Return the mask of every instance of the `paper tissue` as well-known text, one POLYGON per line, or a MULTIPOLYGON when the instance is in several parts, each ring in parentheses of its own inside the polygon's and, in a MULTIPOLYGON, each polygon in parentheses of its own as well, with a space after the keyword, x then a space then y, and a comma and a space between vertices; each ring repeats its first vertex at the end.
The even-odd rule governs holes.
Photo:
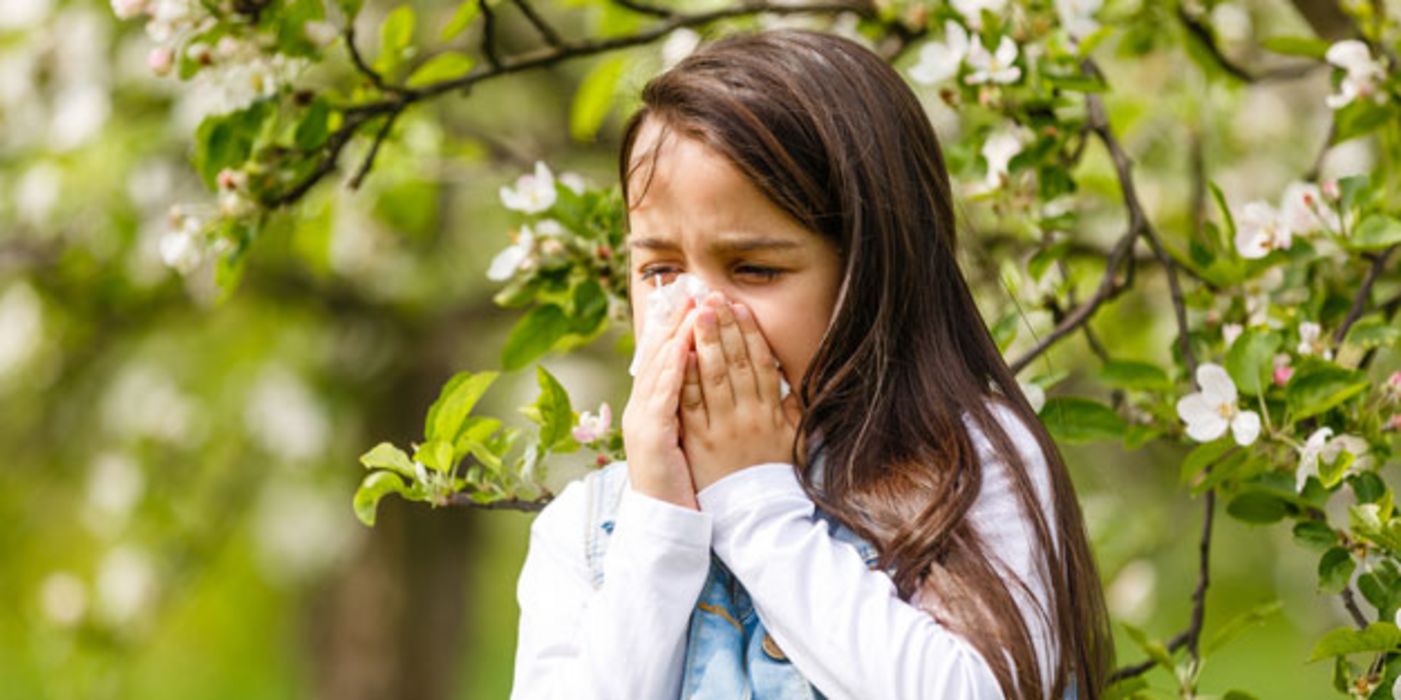
MULTIPOLYGON (((637 342, 634 356, 629 371, 630 375, 635 376, 640 366, 642 349, 655 347, 656 336, 666 332, 667 322, 688 297, 694 299, 698 304, 711 291, 703 281, 688 273, 683 273, 669 284, 665 284, 651 289, 644 304, 645 321, 642 339, 637 342)), ((785 378, 780 373, 780 399, 786 398, 791 389, 785 378)))

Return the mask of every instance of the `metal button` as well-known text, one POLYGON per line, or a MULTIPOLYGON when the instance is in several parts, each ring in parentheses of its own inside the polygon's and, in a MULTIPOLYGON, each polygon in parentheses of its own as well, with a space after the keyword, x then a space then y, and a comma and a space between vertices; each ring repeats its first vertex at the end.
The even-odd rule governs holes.
POLYGON ((766 655, 777 661, 784 661, 788 659, 782 650, 781 650, 768 632, 765 633, 761 643, 761 646, 766 655))

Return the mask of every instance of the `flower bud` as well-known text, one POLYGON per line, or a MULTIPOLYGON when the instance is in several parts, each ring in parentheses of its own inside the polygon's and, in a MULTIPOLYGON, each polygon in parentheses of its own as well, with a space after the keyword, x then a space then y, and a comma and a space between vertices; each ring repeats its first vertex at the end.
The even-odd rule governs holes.
POLYGON ((154 74, 158 76, 163 76, 168 74, 174 66, 174 53, 172 49, 168 47, 156 47, 151 50, 147 57, 147 64, 154 74))

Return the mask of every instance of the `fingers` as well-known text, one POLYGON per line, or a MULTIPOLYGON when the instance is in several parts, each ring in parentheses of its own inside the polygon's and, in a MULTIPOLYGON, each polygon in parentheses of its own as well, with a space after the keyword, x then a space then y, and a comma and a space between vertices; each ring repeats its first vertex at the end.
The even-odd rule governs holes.
POLYGON ((755 380, 756 392, 762 402, 767 403, 779 402, 780 393, 780 374, 770 348, 751 311, 745 305, 736 303, 734 306, 737 325, 747 350, 755 380))
POLYGON ((737 321, 734 308, 739 305, 722 300, 710 302, 717 311, 720 345, 728 363, 731 385, 737 401, 756 400, 761 398, 757 385, 757 381, 743 333, 737 321))
POLYGON ((695 351, 688 351, 685 371, 680 400, 683 426, 707 427, 709 423, 701 385, 698 357, 695 351))
POLYGON ((638 374, 639 377, 646 375, 650 369, 656 366, 654 359, 658 353, 659 348, 669 339, 676 336, 679 329, 694 306, 694 302, 689 296, 667 320, 665 324, 656 329, 643 327, 643 337, 640 339, 642 358, 638 374))
POLYGON ((697 311, 696 338, 696 345, 703 398, 709 412, 732 410, 735 404, 735 396, 730 380, 730 373, 721 343, 717 311, 707 303, 697 311))
POLYGON ((677 412, 678 400, 686 369, 686 359, 690 351, 690 342, 691 330, 695 322, 696 313, 688 313, 678 329, 680 332, 663 343, 653 364, 655 376, 650 378, 651 394, 656 415, 673 415, 677 412))

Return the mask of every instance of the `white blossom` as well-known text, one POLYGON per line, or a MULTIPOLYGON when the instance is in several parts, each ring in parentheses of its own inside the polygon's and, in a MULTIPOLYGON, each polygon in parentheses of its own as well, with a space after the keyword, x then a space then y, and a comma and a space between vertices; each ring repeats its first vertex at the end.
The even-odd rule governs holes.
POLYGON ((1385 67, 1371 56, 1370 50, 1364 42, 1352 38, 1335 43, 1326 51, 1325 58, 1327 62, 1346 71, 1339 85, 1339 92, 1325 98, 1326 105, 1332 109, 1342 108, 1358 97, 1372 97, 1379 100, 1385 96, 1378 89, 1378 84, 1385 74, 1385 67))
POLYGON ((1291 231, 1281 214, 1266 202, 1260 201, 1253 201, 1245 205, 1237 220, 1235 243, 1240 256, 1250 259, 1264 258, 1272 250, 1289 248, 1292 242, 1291 231))
POLYGON ((491 261, 487 274, 488 279, 495 281, 504 281, 508 279, 521 269, 532 254, 535 238, 534 234, 528 225, 523 225, 515 236, 513 244, 500 252, 491 261))
POLYGON ((1282 196, 1280 211, 1283 220, 1293 235, 1302 235, 1321 230, 1337 232, 1341 230, 1341 223, 1335 210, 1324 201, 1319 187, 1311 183, 1293 182, 1286 187, 1282 196))
POLYGON ((1039 413, 1044 405, 1046 397, 1044 389, 1040 385, 1030 382, 1024 382, 1018 379, 1018 384, 1023 394, 1035 412, 1039 413))
POLYGON ((671 68, 692 53, 702 40, 700 34, 691 29, 682 27, 671 32, 662 46, 660 50, 664 70, 671 68))
POLYGON ((542 161, 536 161, 534 173, 520 176, 516 181, 514 187, 504 186, 500 187, 500 198, 504 205, 510 209, 530 214, 542 212, 554 205, 557 195, 555 184, 555 179, 547 165, 542 161))
POLYGON ((1333 437, 1333 428, 1324 426, 1313 431, 1299 450, 1299 461, 1296 473, 1296 489, 1302 492, 1309 476, 1318 476, 1318 466, 1320 462, 1330 465, 1334 464, 1344 451, 1353 455, 1354 461, 1348 465, 1345 474, 1351 473, 1371 467, 1372 461, 1369 442, 1357 436, 1344 434, 1333 437))
POLYGON ((921 47, 917 63, 909 69, 909 76, 916 82, 927 85, 938 84, 954 76, 967 56, 969 49, 969 37, 967 31, 959 24, 952 20, 946 20, 944 40, 927 42, 921 47))
POLYGON ((1332 352, 1322 337, 1322 329, 1319 323, 1311 321, 1304 321, 1299 324, 1298 329, 1300 340, 1296 350, 1303 355, 1318 355, 1327 360, 1332 360, 1332 352))
POLYGON ((1224 343, 1229 348, 1243 331, 1243 326, 1238 323, 1227 323, 1222 326, 1222 335, 1224 343))
POLYGON ((104 558, 99 568, 96 581, 97 598, 101 605, 101 611, 110 622, 121 624, 129 622, 143 611, 151 601, 155 591, 156 577, 150 558, 144 551, 130 546, 121 546, 111 551, 104 558))
POLYGON ((987 10, 995 15, 1001 13, 1005 8, 1007 0, 951 0, 951 4, 967 21, 970 27, 977 29, 981 28, 982 11, 987 10))
POLYGON ((159 244, 162 260, 169 266, 184 274, 188 274, 198 267, 206 258, 206 250, 204 229, 205 221, 196 215, 184 213, 177 208, 173 208, 171 218, 173 228, 162 237, 159 244))
POLYGON ((111 0, 111 6, 115 15, 119 19, 130 19, 143 14, 147 11, 149 5, 148 0, 111 0))
POLYGON ((1024 142, 1024 130, 1020 127, 998 129, 988 136, 983 145, 980 152, 986 161, 988 166, 985 178, 985 186, 988 191, 1001 187, 1007 177, 1010 160, 1022 151, 1024 142))
POLYGON ((10 285, 0 297, 0 378, 22 368, 36 355, 41 343, 43 332, 43 308, 39 297, 30 284, 22 280, 10 285))
POLYGON ((63 627, 69 627, 80 621, 87 609, 87 591, 82 581, 70 572, 54 572, 45 577, 40 586, 39 596, 41 609, 49 620, 63 627))
POLYGON ((983 45, 979 37, 973 36, 967 57, 967 63, 973 70, 964 78, 967 84, 995 83, 1013 83, 1021 77, 1021 68, 1014 64, 1019 52, 1016 44, 1010 37, 1003 35, 994 54, 990 53, 983 45))
POLYGON ((587 188, 587 181, 579 174, 571 171, 560 174, 558 178, 559 182, 563 184, 577 194, 583 194, 587 188))
POLYGON ((1229 427, 1237 443, 1243 446, 1252 444, 1260 434, 1260 416, 1252 410, 1240 410, 1237 404, 1237 389, 1226 370, 1216 363, 1203 363, 1197 367, 1196 376, 1199 391, 1182 397, 1175 406, 1180 418, 1187 423, 1187 435, 1198 442, 1209 442, 1223 435, 1229 427))
POLYGON ((1070 36, 1075 39, 1083 38, 1094 32, 1100 26, 1094 18, 1095 13, 1102 7, 1103 0, 1054 0, 1054 6, 1061 25, 1070 36))
POLYGON ((303 33, 310 42, 318 46, 324 47, 329 45, 337 39, 339 35, 339 31, 333 23, 317 20, 305 22, 303 26, 303 33))
POLYGON ((587 411, 579 415, 578 424, 572 429, 572 437, 580 443, 589 443, 604 437, 610 428, 612 420, 611 408, 607 402, 601 402, 597 415, 587 411))

